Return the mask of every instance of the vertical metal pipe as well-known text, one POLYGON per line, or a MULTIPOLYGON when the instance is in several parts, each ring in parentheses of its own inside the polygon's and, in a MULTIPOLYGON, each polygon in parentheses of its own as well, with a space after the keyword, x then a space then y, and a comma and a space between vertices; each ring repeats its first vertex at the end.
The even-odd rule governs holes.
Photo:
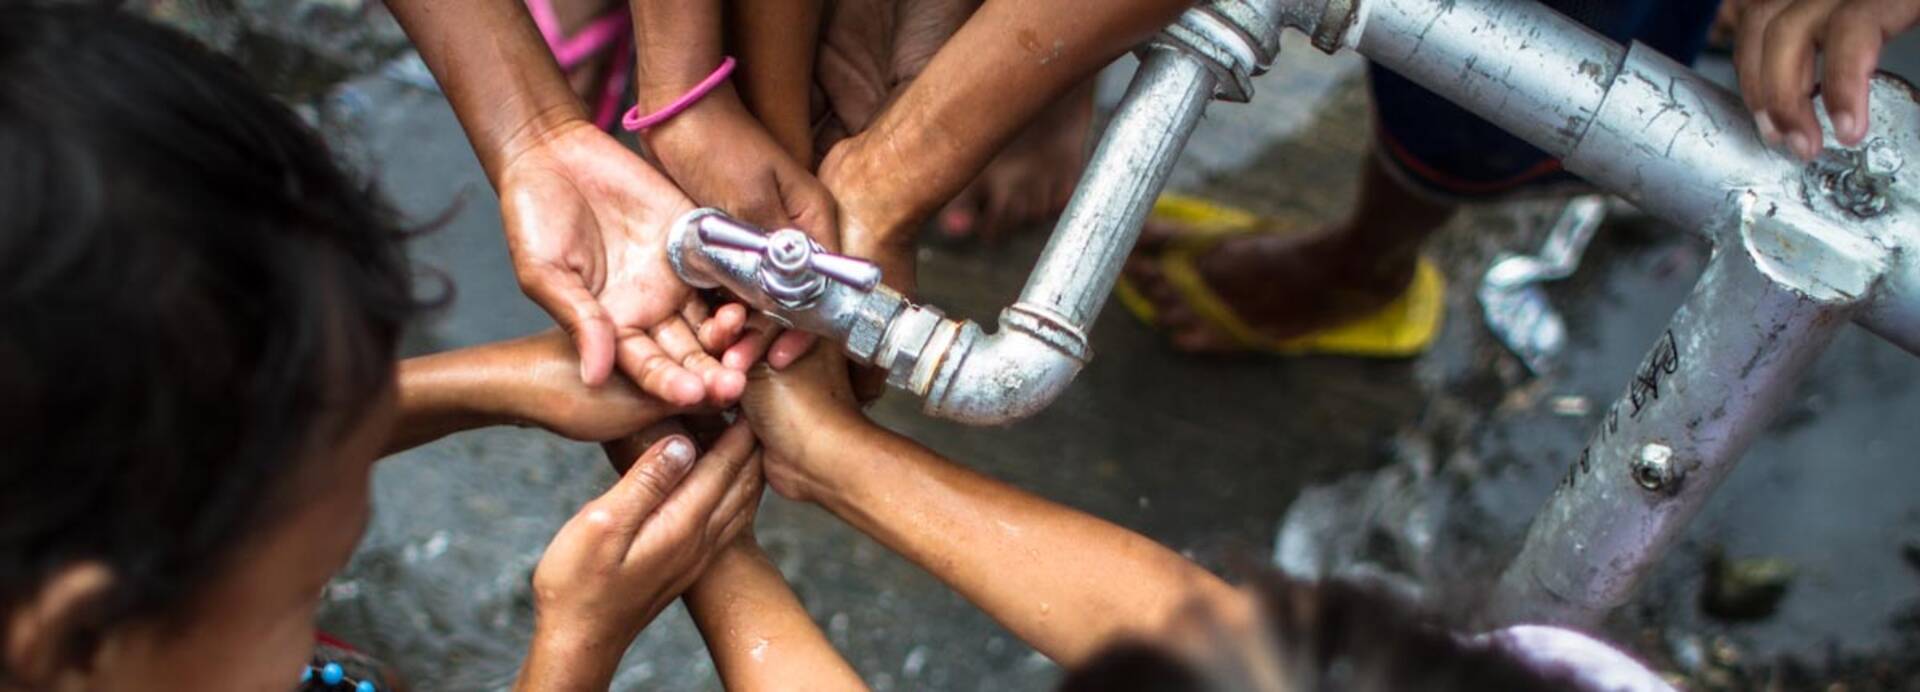
POLYGON ((1804 370, 1845 323, 1884 265, 1884 254, 1873 245, 1833 231, 1805 214, 1753 212, 1744 204, 1726 222, 1740 224, 1717 235, 1728 239, 1628 384, 1531 527, 1521 553, 1502 576, 1489 603, 1488 615, 1494 623, 1523 622, 1591 626, 1625 601, 1787 400, 1804 370))
POLYGON ((1517 136, 1557 156, 1570 152, 1592 122, 1626 52, 1602 35, 1533 1, 1513 0, 1363 0, 1360 11, 1365 12, 1357 49, 1370 59, 1472 111, 1517 136))
POLYGON ((1155 45, 1148 47, 1126 95, 1118 107, 1022 293, 1020 304, 1053 312, 1073 327, 1084 329, 1092 323, 1108 296, 1143 224, 1193 130, 1214 94, 1215 76, 1202 62, 1173 48, 1155 45))
POLYGON ((1002 312, 997 332, 988 335, 969 323, 960 326, 912 380, 924 384, 926 414, 973 424, 1000 424, 1026 417, 1049 404, 1065 389, 1090 356, 1086 333, 1105 302, 1151 208, 1192 131, 1215 92, 1216 76, 1203 61, 1169 46, 1150 44, 1143 53, 1141 64, 1017 303, 1002 312))

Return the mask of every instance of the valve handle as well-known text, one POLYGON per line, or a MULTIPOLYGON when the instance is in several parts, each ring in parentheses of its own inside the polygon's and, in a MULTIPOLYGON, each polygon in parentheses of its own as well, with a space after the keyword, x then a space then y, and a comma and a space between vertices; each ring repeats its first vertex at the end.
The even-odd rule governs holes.
MULTIPOLYGON (((878 266, 865 260, 826 252, 823 247, 795 229, 781 229, 773 234, 795 233, 804 238, 810 252, 806 252, 806 267, 811 271, 864 291, 870 291, 881 282, 882 272, 878 266)), ((734 218, 718 214, 709 214, 700 218, 697 223, 698 235, 704 243, 760 254, 765 262, 772 262, 775 245, 767 234, 734 218)))

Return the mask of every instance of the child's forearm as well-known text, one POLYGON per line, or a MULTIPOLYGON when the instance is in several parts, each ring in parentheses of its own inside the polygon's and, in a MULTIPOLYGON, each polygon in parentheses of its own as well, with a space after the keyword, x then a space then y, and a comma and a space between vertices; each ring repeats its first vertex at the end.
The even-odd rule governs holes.
POLYGON ((810 103, 815 54, 823 8, 822 0, 727 0, 728 23, 727 38, 742 66, 737 81, 742 100, 755 117, 768 129, 777 142, 800 162, 813 160, 810 103))
POLYGON ((856 214, 893 233, 910 232, 916 223, 958 193, 1018 131, 1065 92, 1174 19, 1193 0, 1104 0, 1096 2, 1032 2, 1028 0, 988 0, 941 49, 906 89, 859 138, 867 141, 846 164, 845 179, 860 181, 858 190, 835 188, 843 203, 862 208, 856 214))
POLYGON ((386 453, 391 454, 431 442, 452 433, 513 422, 504 399, 507 395, 497 366, 491 362, 501 349, 497 343, 406 359, 399 364, 399 417, 386 453))
MULTIPOLYGON (((723 58, 722 7, 721 0, 630 0, 634 27, 638 86, 637 93, 638 104, 643 111, 654 112, 681 97, 712 72, 723 58)), ((717 91, 726 92, 731 87, 724 85, 717 91)))
POLYGON ((407 32, 452 105, 485 171, 496 184, 505 165, 522 149, 543 139, 545 132, 561 124, 586 120, 585 107, 568 85, 520 0, 389 0, 388 7, 407 32))
POLYGON ((580 637, 540 630, 537 626, 529 650, 513 686, 514 692, 603 692, 608 690, 619 663, 632 638, 580 637))
POLYGON ((724 687, 729 690, 865 690, 864 682, 831 645, 775 567, 747 535, 718 556, 683 597, 691 615, 706 642, 724 687))
POLYGON ((1119 635, 1151 632, 1176 610, 1196 597, 1232 599, 1234 591, 1225 582, 1144 536, 953 464, 912 441, 870 426, 848 439, 820 446, 838 459, 820 465, 828 477, 820 502, 842 519, 931 572, 1036 649, 1063 665, 1073 666, 1119 635))
POLYGON ((566 334, 556 330, 519 338, 404 360, 399 366, 399 418, 386 453, 396 453, 455 432, 495 425, 537 426, 572 440, 609 441, 643 429, 663 418, 683 411, 642 393, 628 380, 620 377, 590 388, 579 381, 579 360, 566 334))

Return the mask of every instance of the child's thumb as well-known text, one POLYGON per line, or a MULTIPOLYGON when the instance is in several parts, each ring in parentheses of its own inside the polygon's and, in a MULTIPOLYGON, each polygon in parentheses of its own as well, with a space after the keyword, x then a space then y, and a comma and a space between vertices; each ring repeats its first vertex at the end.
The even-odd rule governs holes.
POLYGON ((658 441, 644 452, 631 466, 618 483, 603 496, 604 500, 621 508, 622 514, 630 514, 635 532, 643 519, 662 503, 686 477, 694 465, 696 455, 694 443, 683 435, 671 435, 658 441))

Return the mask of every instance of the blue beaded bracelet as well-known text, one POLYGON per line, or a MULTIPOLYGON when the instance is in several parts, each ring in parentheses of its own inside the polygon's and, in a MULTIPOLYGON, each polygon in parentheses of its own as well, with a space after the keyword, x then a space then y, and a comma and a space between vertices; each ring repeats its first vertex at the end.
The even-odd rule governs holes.
POLYGON ((353 692, 379 692, 376 686, 371 680, 351 680, 346 677, 344 668, 337 662, 327 661, 317 667, 311 664, 303 667, 300 677, 300 683, 304 685, 313 681, 317 674, 320 683, 330 690, 348 684, 353 692))

